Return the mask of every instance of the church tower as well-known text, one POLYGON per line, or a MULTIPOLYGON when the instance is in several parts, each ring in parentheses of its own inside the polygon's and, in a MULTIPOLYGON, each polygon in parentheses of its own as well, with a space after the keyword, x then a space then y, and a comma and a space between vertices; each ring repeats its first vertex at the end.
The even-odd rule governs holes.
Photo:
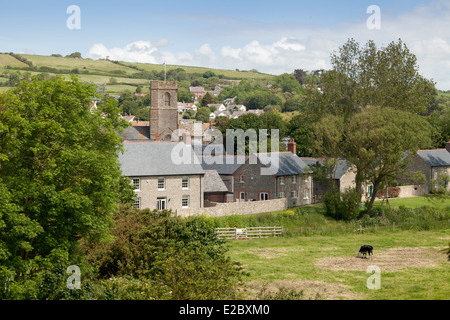
POLYGON ((151 97, 150 114, 150 140, 157 140, 170 141, 172 133, 178 128, 177 86, 177 81, 151 81, 150 86, 151 97))

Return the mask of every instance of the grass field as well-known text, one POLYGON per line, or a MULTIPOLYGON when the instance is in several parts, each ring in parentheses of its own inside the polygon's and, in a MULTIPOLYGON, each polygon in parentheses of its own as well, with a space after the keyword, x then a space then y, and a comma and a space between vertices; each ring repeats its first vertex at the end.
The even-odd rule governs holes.
POLYGON ((432 299, 450 299, 450 264, 444 254, 438 251, 446 246, 450 240, 449 230, 415 232, 411 231, 381 232, 374 234, 356 234, 352 235, 257 239, 249 241, 229 241, 230 258, 240 262, 249 275, 245 278, 246 287, 245 294, 247 299, 257 298, 261 289, 265 286, 275 291, 281 288, 293 289, 298 291, 303 290, 306 298, 316 299, 318 293, 320 299, 355 299, 359 300, 372 299, 380 300, 385 299, 432 299), (381 286, 380 290, 368 289, 367 280, 371 274, 366 273, 369 265, 379 266, 381 273, 381 286), (359 248, 362 244, 371 244, 374 248, 374 259, 361 259, 356 256, 359 248))
MULTIPOLYGON (((302 291, 305 299, 397 300, 435 300, 450 299, 450 265, 445 254, 439 251, 450 244, 450 228, 444 224, 440 229, 422 231, 404 230, 389 228, 368 232, 358 232, 354 230, 338 233, 302 235, 294 233, 277 238, 257 239, 246 241, 228 241, 229 255, 232 260, 240 262, 248 275, 244 280, 243 292, 245 299, 259 299, 269 292, 274 294, 291 290, 302 291), (367 280, 372 274, 366 272, 370 265, 379 267, 381 284, 380 289, 368 289, 367 280), (362 244, 371 244, 374 248, 374 257, 370 259, 357 258, 357 252, 362 244)), ((319 204, 302 208, 303 215, 295 221, 300 226, 316 226, 339 227, 347 224, 322 216, 323 209, 319 204)), ((430 203, 423 197, 389 200, 392 208, 403 206, 417 208, 427 205, 436 208, 445 208, 450 205, 450 201, 430 203)), ((292 228, 288 221, 289 214, 277 213, 279 221, 292 228)), ((267 215, 261 215, 261 222, 267 219, 267 215)), ((233 218, 226 217, 232 222, 233 218)))
POLYGON ((20 68, 29 67, 26 64, 16 59, 10 55, 8 54, 0 54, 0 68, 3 68, 8 66, 14 68, 20 68))
MULTIPOLYGON (((222 75, 228 78, 233 79, 264 79, 269 80, 275 76, 267 74, 253 72, 232 70, 218 69, 199 67, 188 66, 166 65, 166 71, 168 71, 179 68, 183 68, 188 74, 194 74, 192 73, 202 74, 208 71, 214 72, 217 76, 222 75)), ((146 71, 153 71, 160 72, 164 70, 164 65, 155 64, 133 63, 125 62, 123 64, 137 67, 146 71)))

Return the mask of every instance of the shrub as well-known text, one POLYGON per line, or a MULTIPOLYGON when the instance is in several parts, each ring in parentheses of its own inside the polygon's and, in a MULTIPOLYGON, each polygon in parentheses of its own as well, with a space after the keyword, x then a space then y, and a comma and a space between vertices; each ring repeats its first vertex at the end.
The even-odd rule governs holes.
MULTIPOLYGON (((97 245, 83 243, 83 249, 87 252, 88 261, 96 267, 100 279, 123 277, 131 279, 140 279, 153 285, 147 287, 146 295, 161 299, 223 299, 236 298, 238 294, 237 287, 241 274, 241 268, 226 257, 226 251, 225 242, 216 236, 214 225, 210 219, 199 217, 194 217, 183 219, 171 216, 171 211, 163 211, 137 210, 128 208, 118 213, 115 218, 115 227, 112 233, 114 239, 108 243, 97 245), (156 288, 166 288, 162 291, 155 290, 156 288)), ((127 297, 133 296, 132 287, 127 285, 127 297)), ((137 288, 142 289, 140 285, 133 285, 137 288)))
POLYGON ((350 221, 358 218, 360 213, 360 196, 356 189, 352 189, 344 193, 340 193, 338 189, 334 187, 326 192, 323 198, 323 202, 326 210, 326 214, 338 220, 350 221))

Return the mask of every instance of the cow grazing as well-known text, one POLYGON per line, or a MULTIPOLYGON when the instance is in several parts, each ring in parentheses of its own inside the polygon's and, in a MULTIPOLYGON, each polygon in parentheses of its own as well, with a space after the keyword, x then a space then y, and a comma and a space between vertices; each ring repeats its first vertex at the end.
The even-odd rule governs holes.
POLYGON ((358 253, 358 257, 361 257, 362 254, 362 257, 366 258, 366 255, 374 257, 373 256, 373 247, 369 245, 364 245, 362 246, 361 246, 359 251, 358 253))

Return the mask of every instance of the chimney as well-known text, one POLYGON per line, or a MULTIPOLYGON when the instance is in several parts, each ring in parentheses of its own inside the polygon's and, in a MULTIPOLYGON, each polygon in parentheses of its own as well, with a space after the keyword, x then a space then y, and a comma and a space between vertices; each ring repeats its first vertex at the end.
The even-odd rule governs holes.
POLYGON ((446 144, 446 149, 450 154, 450 139, 446 144))
POLYGON ((296 154, 296 144, 293 138, 291 138, 287 145, 288 151, 294 153, 292 154, 296 154))
POLYGON ((190 132, 185 131, 182 135, 183 141, 184 141, 186 145, 190 145, 192 144, 191 140, 191 136, 190 132))

